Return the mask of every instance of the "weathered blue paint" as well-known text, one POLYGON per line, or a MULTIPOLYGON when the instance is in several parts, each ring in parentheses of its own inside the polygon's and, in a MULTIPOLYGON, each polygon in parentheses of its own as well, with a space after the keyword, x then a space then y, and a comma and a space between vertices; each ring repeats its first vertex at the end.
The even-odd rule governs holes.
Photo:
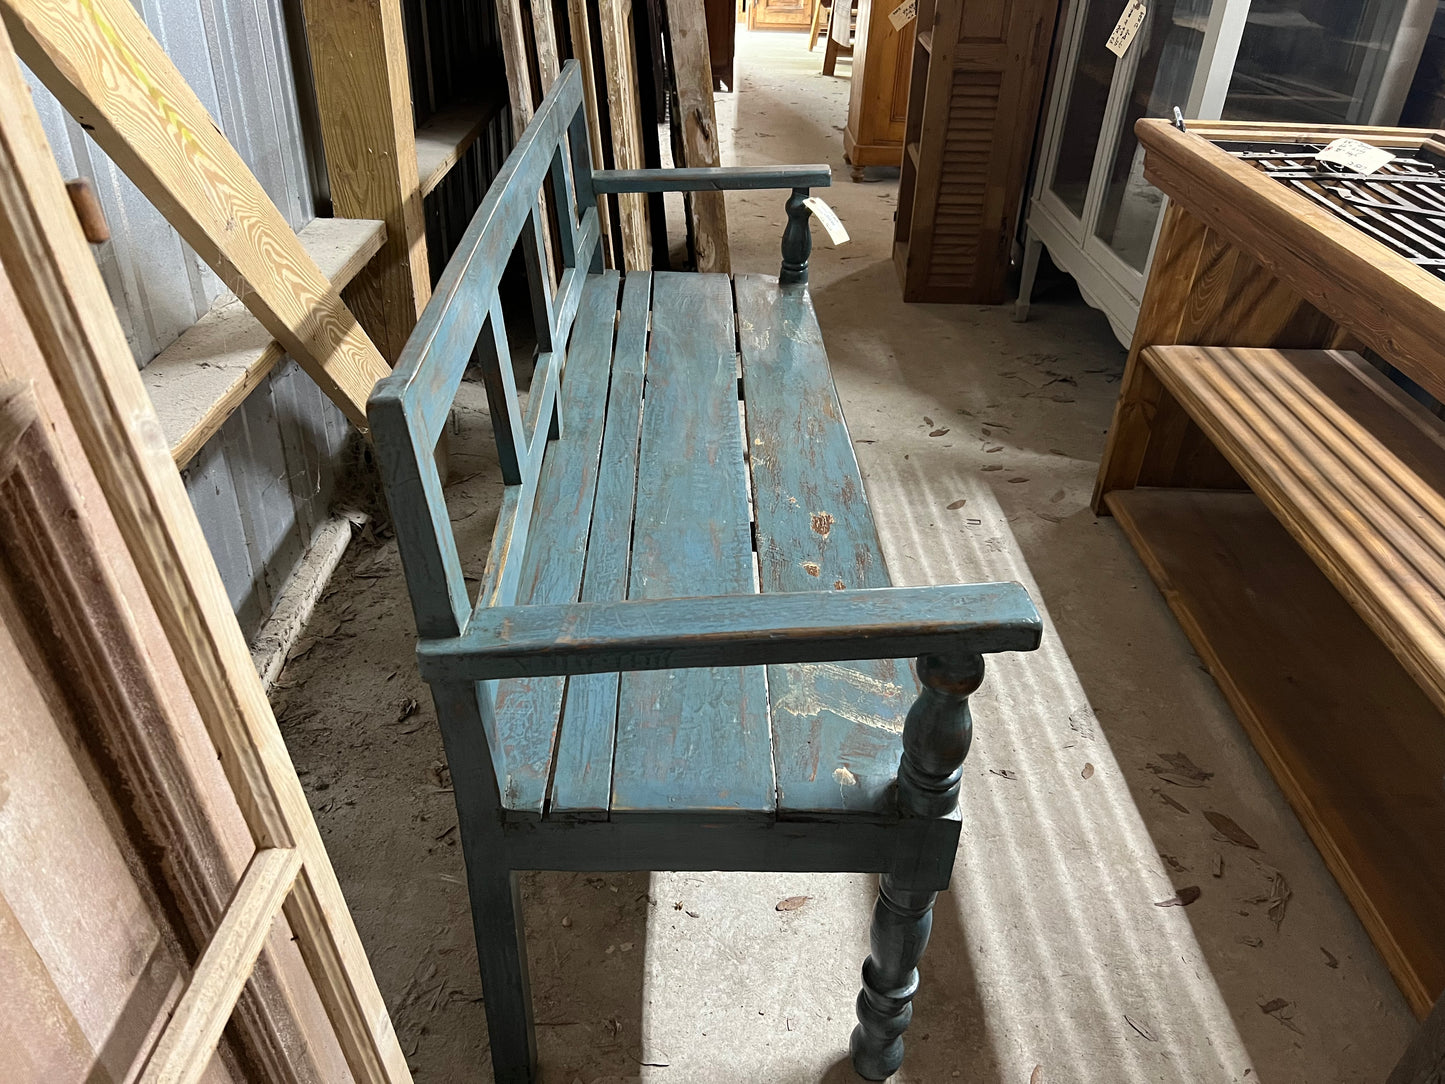
MULTIPOLYGON (((753 592, 751 536, 737 398, 735 336, 730 279, 723 275, 660 273, 653 275, 652 335, 647 367, 628 598, 649 599, 753 592)), ((763 813, 775 807, 765 679, 760 667, 623 673, 620 686, 612 804, 614 810, 731 809, 763 813)))
POLYGON ((805 166, 698 167, 666 170, 597 170, 592 174, 593 190, 598 193, 640 193, 774 189, 805 189, 831 186, 831 167, 825 164, 805 166))
MULTIPOLYGON (((624 285, 606 414, 606 426, 581 598, 590 603, 616 601, 626 598, 633 528, 648 322, 651 300, 651 274, 633 271, 624 285)), ((558 750, 550 808, 554 814, 602 817, 610 810, 614 748, 617 728, 619 676, 616 672, 578 676, 570 680, 558 750)))
POLYGON ((884 875, 853 1045, 855 1067, 872 1077, 898 1064, 935 892, 947 886, 961 829, 956 796, 971 727, 966 698, 982 676, 980 653, 1036 647, 1040 621, 1022 587, 1007 584, 891 589, 806 288, 807 224, 801 188, 826 182, 826 167, 612 174, 592 170, 577 65, 569 62, 472 222, 392 376, 379 385, 368 408, 421 640, 418 655, 433 692, 455 790, 496 1080, 531 1081, 536 1057, 515 871, 526 869, 723 869, 859 871, 884 875), (790 188, 784 281, 745 275, 733 286, 725 276, 630 273, 624 283, 599 267, 597 192, 771 186, 790 188), (476 610, 470 606, 432 452, 475 346, 488 390, 506 487, 476 610), (538 364, 525 412, 518 403, 497 282, 518 242, 526 255, 539 338, 538 364), (556 283, 541 250, 539 191, 546 180, 559 221, 556 283), (762 598, 755 591, 746 463, 751 462, 762 598), (898 656, 916 654, 923 694, 898 656), (746 448, 738 417, 740 390, 747 417, 746 448))

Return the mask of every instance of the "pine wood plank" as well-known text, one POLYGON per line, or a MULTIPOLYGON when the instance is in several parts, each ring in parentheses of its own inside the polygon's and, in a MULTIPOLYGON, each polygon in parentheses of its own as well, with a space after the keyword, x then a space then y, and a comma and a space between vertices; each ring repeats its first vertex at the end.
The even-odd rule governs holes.
MULTIPOLYGON (((628 598, 639 599, 751 593, 754 589, 751 541, 737 400, 735 335, 730 281, 726 276, 662 273, 653 275, 652 339, 648 360, 628 598)), ((622 676, 612 804, 613 812, 677 809, 769 812, 776 806, 766 691, 761 667, 631 673, 622 676)))
MULTIPOLYGON (((574 327, 561 394, 561 410, 566 421, 561 438, 548 444, 536 482, 535 511, 521 559, 516 591, 517 603, 541 605, 575 602, 579 598, 593 510, 605 416, 597 406, 606 400, 620 278, 616 271, 588 277, 574 327)), ((499 782, 505 808, 540 815, 547 795, 565 684, 563 677, 523 677, 498 682, 494 705, 495 731, 493 749, 500 750, 506 769, 499 782)), ((485 607, 473 617, 473 623, 485 617, 485 607)))
MULTIPOLYGON (((624 283, 607 405, 607 416, 581 598, 589 603, 626 598, 636 493, 651 280, 650 272, 633 272, 624 283)), ((569 681, 557 754, 550 812, 604 817, 610 806, 613 762, 618 716, 619 674, 582 675, 569 681)))
POLYGON ((386 239, 378 259, 359 276, 348 297, 383 358, 394 364, 429 297, 431 287, 416 142, 401 7, 387 0, 303 0, 305 27, 334 214, 345 217, 379 219, 386 222, 386 239))
MULTIPOLYGON (((607 107, 615 168, 622 170, 645 169, 642 134, 642 118, 637 92, 636 51, 634 40, 631 0, 599 0, 599 22, 607 90, 607 107)), ((622 263, 626 270, 648 270, 652 267, 650 226, 646 198, 639 194, 626 194, 617 196, 618 215, 622 236, 622 263)))
MULTIPOLYGON (((667 19, 677 93, 675 108, 681 119, 684 161, 676 164, 689 167, 715 167, 721 165, 704 0, 666 0, 667 19)), ((731 267, 724 193, 699 191, 688 196, 688 209, 692 221, 697 271, 729 273, 731 267)))
POLYGON ((1445 532, 1438 517, 1445 513, 1445 437, 1435 420, 1357 356, 1335 352, 1254 350, 1176 346, 1147 349, 1142 357, 1206 433, 1431 696, 1445 709, 1445 532))
MULTIPOLYGON (((740 274, 735 283, 761 583, 765 592, 887 587, 891 582, 808 292, 781 289, 772 278, 740 274)), ((906 659, 771 666, 768 675, 780 811, 881 809, 897 770, 903 719, 919 688, 906 659)))
POLYGON ((1438 859, 1445 851, 1445 718, 1254 494, 1140 489, 1110 493, 1107 501, 1373 938, 1415 1011, 1423 1016, 1445 985, 1445 868, 1438 859))
POLYGON ((273 922, 301 867, 301 855, 295 848, 271 848, 258 851, 242 877, 234 897, 200 959, 140 1079, 140 1084, 195 1084, 203 1074, 273 922))
POLYGON ((5 32, 0 32, 0 255, 38 342, 40 362, 49 370, 103 490, 258 847, 299 846, 305 866, 285 909, 355 1078, 367 1084, 395 1084, 411 1077, 310 811, 193 510, 170 456, 93 258, 75 221, 60 177, 5 32))
POLYGON ((502 104, 500 96, 489 96, 479 103, 462 105, 436 114, 416 129, 414 143, 420 190, 423 198, 436 189, 498 113, 502 104))
POLYGON ((227 285, 357 426, 365 429, 365 401, 375 381, 389 371, 385 361, 229 143, 129 3, 124 0, 4 0, 3 17, 21 57, 227 285))
MULTIPOLYGON (((235 296, 222 300, 141 371, 176 466, 185 466, 286 354, 282 346, 235 296)), ((340 290, 350 283, 383 244, 386 224, 378 220, 317 219, 296 235, 333 287, 340 290)))
MULTIPOLYGON (((604 156, 597 89, 597 68, 592 45, 591 19, 587 0, 567 0, 569 24, 574 53, 581 67, 587 118, 587 128, 591 162, 594 169, 602 167, 604 156)), ((610 267, 618 264, 612 253, 611 213, 608 200, 599 194, 595 201, 598 210, 600 230, 605 260, 610 267)))

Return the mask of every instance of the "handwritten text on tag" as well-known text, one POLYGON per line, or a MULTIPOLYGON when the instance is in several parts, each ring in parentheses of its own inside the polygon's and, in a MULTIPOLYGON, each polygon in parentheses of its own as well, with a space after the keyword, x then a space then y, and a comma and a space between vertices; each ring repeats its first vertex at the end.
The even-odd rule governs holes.
POLYGON ((891 11, 888 16, 895 31, 901 31, 903 27, 916 18, 917 12, 917 0, 905 0, 891 11))
POLYGON ((1108 50, 1121 59, 1128 51, 1144 20, 1148 10, 1145 0, 1130 0, 1115 26, 1106 43, 1108 50))
POLYGON ((1375 147, 1358 140, 1347 138, 1333 140, 1316 156, 1317 160, 1342 167, 1357 174, 1372 174, 1393 160, 1394 156, 1390 151, 1375 147))
POLYGON ((811 196, 804 199, 803 203, 812 213, 824 227, 833 245, 837 246, 846 243, 850 240, 848 232, 832 208, 822 198, 811 196))

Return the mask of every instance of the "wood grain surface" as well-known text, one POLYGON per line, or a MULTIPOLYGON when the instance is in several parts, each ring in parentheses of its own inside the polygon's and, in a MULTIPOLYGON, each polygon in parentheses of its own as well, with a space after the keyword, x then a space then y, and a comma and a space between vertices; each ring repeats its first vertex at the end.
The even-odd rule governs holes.
MULTIPOLYGON (((389 370, 385 361, 322 273, 131 6, 124 0, 6 0, 0 11, 24 61, 218 275, 356 426, 366 428, 365 401, 374 383, 389 370)), ((0 109, 7 112, 21 107, 6 101, 0 109)))

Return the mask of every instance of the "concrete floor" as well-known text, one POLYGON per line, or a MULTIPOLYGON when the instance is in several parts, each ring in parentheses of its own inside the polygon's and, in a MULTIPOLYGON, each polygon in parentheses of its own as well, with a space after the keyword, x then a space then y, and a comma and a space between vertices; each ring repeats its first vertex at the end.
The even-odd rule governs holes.
MULTIPOLYGON (((1104 319, 1063 288, 1038 299, 1030 324, 1010 323, 1010 308, 903 305, 889 254, 897 176, 850 184, 840 148, 849 79, 823 77, 801 34, 738 35, 739 93, 719 96, 719 122, 736 163, 830 161, 839 181, 827 196, 854 236, 836 250, 816 230, 812 290, 895 583, 1020 579, 1047 614, 1045 647, 1030 656, 999 658, 976 701, 976 742, 964 773, 964 832, 952 891, 940 898, 901 1082, 1380 1082, 1415 1025, 1378 954, 1116 526, 1086 508, 1124 357, 1104 319), (1247 850, 1216 835, 1202 812, 1223 811, 1260 844, 1247 850), (1292 893, 1278 923, 1266 913, 1277 874, 1292 893), (1190 907, 1157 906, 1187 885, 1202 891, 1190 907)), ((852 1081, 845 1054, 874 885, 864 875, 530 875, 524 885, 544 1081, 852 1081), (776 903, 806 895, 802 909, 779 913, 776 903)), ((412 628, 391 540, 367 538, 346 557, 276 692, 282 722, 418 1081, 491 1080, 454 814, 433 713, 411 659, 412 628)), ((453 453, 463 478, 449 494, 464 553, 484 551, 500 488, 484 416, 471 389, 453 453)), ((780 194, 728 196, 735 269, 774 271, 783 216, 780 194)))

